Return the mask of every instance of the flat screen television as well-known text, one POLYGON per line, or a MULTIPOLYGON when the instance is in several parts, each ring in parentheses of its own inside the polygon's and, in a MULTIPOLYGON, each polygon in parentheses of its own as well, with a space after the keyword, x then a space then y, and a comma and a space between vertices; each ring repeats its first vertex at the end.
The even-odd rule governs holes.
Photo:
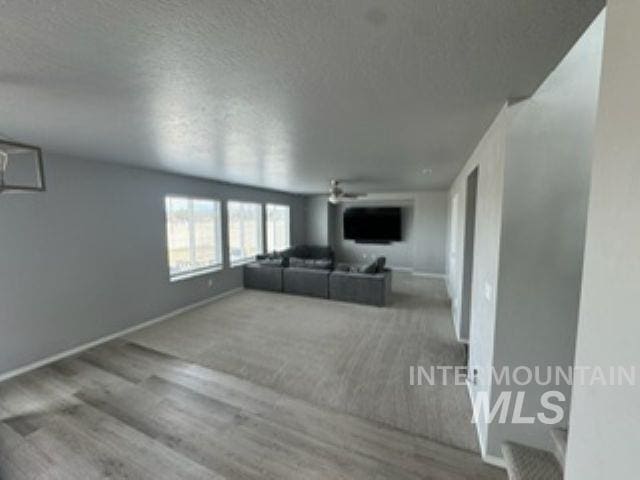
POLYGON ((358 243, 390 243, 394 241, 400 241, 402 237, 401 207, 352 207, 345 210, 343 214, 343 225, 344 239, 354 240, 358 243))

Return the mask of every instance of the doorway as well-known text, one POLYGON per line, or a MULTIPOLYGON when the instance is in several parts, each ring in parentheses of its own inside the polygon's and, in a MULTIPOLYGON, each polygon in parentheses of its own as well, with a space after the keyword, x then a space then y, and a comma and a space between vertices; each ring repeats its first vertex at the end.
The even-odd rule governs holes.
POLYGON ((468 175, 466 183, 466 193, 463 252, 463 271, 462 284, 461 307, 460 332, 461 340, 468 342, 469 338, 471 317, 472 295, 472 287, 474 256, 475 233, 478 179, 478 166, 468 175))

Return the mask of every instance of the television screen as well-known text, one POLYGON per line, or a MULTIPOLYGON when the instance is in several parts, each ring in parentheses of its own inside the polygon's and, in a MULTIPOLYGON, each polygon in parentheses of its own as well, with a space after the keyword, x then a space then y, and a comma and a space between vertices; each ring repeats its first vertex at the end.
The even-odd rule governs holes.
POLYGON ((397 207, 379 207, 371 208, 353 207, 345 210, 343 216, 343 230, 345 239, 354 240, 359 243, 389 243, 393 241, 400 241, 402 236, 401 231, 401 208, 397 207))

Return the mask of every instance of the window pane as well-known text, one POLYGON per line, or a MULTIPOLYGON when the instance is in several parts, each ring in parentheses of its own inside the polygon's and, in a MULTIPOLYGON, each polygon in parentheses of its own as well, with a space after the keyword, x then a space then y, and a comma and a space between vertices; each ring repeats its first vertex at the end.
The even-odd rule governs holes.
POLYGON ((267 204, 267 247, 268 251, 280 251, 290 247, 290 210, 289 206, 283 205, 267 204))
POLYGON ((218 220, 215 206, 212 201, 194 200, 193 204, 194 208, 194 215, 193 219, 194 229, 195 252, 194 266, 200 268, 215 264, 217 259, 216 249, 217 245, 217 231, 216 224, 218 220))
POLYGON ((189 222, 190 217, 187 199, 167 197, 166 201, 167 223, 168 255, 169 259, 170 272, 172 275, 188 269, 190 261, 190 245, 189 222))
POLYGON ((263 252, 262 213, 262 207, 260 204, 241 202, 235 202, 229 201, 228 206, 229 254, 231 263, 236 264, 253 258, 257 255, 263 252))
POLYGON ((222 261, 220 202, 213 200, 196 199, 181 197, 166 197, 166 204, 168 256, 170 276, 174 277, 222 265, 222 261))

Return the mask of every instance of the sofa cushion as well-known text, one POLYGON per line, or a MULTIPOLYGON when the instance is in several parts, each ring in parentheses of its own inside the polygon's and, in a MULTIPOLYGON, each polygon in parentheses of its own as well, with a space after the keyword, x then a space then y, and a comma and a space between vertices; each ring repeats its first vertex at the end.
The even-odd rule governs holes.
POLYGON ((283 292, 288 293, 306 295, 324 298, 328 298, 329 293, 329 279, 331 272, 328 270, 324 270, 309 268, 287 268, 283 270, 283 292))
POLYGON ((288 265, 289 267, 298 268, 304 268, 305 266, 306 259, 298 257, 290 257, 289 260, 288 265))
POLYGON ((317 269, 327 270, 331 270, 333 265, 333 261, 331 259, 325 258, 320 258, 322 259, 318 259, 310 260, 310 261, 312 265, 312 268, 317 269))
POLYGON ((330 270, 333 262, 329 259, 308 259, 306 258, 290 257, 288 266, 294 268, 320 269, 321 270, 330 270))
POLYGON ((262 266, 271 267, 282 267, 283 265, 284 259, 282 258, 264 258, 259 260, 258 259, 257 263, 262 266))

